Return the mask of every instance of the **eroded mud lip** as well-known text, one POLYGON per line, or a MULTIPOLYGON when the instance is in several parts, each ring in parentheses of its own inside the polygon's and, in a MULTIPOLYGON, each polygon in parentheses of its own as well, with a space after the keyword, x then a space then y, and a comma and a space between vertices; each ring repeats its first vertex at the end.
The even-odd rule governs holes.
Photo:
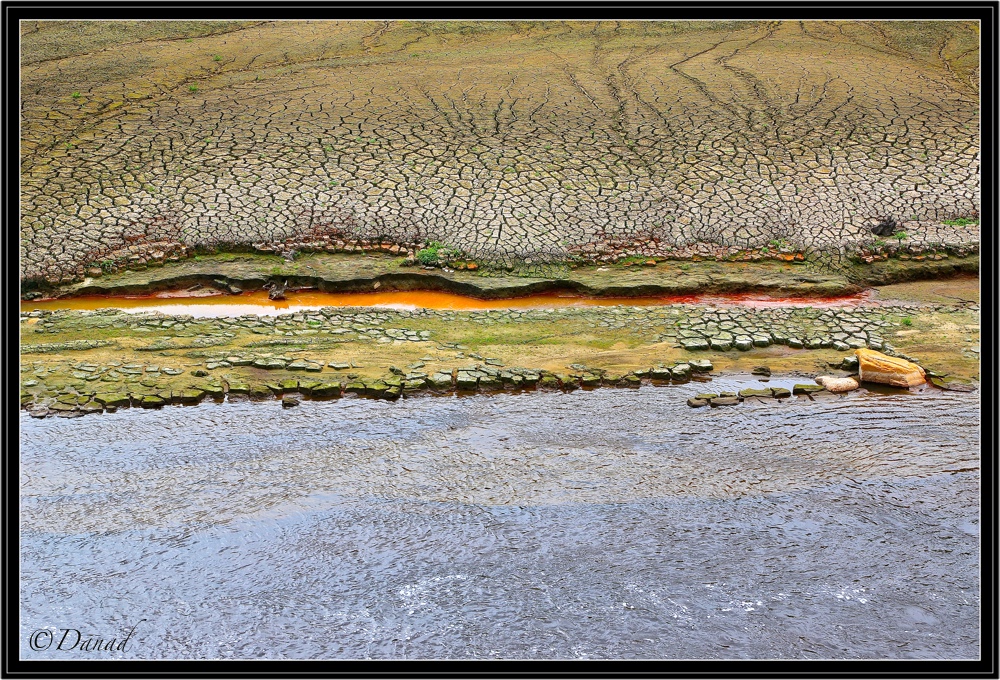
POLYGON ((163 291, 150 295, 128 296, 105 296, 95 295, 21 302, 21 311, 66 309, 87 310, 114 308, 135 312, 157 311, 170 314, 206 317, 237 316, 248 314, 273 315, 329 307, 376 307, 407 310, 420 309, 456 310, 527 309, 598 306, 654 306, 680 304, 702 304, 711 306, 786 307, 839 307, 854 306, 872 301, 871 291, 853 295, 822 297, 774 297, 754 294, 645 296, 641 297, 594 297, 568 293, 532 295, 512 298, 487 300, 439 291, 395 291, 364 293, 326 293, 313 290, 290 291, 284 301, 269 300, 266 291, 247 292, 235 295, 204 289, 197 291, 163 291))
POLYGON ((159 299, 183 299, 215 297, 229 294, 224 291, 212 288, 200 288, 196 290, 168 290, 156 292, 150 296, 122 296, 125 297, 130 297, 138 299, 146 297, 151 297, 159 299))

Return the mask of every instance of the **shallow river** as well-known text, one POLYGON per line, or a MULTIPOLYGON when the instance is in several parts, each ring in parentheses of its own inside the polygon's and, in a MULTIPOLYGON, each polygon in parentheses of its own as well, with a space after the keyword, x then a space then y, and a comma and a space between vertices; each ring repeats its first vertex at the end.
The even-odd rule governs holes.
POLYGON ((707 384, 584 392, 404 399, 396 403, 350 398, 282 410, 277 402, 209 404, 69 419, 21 417, 21 658, 47 658, 682 658, 977 658, 979 654, 979 395, 931 390, 906 394, 854 393, 848 396, 690 410, 684 399, 698 392, 761 385, 718 378, 707 384), (135 627, 126 651, 70 652, 55 649, 68 629, 108 639, 135 627))

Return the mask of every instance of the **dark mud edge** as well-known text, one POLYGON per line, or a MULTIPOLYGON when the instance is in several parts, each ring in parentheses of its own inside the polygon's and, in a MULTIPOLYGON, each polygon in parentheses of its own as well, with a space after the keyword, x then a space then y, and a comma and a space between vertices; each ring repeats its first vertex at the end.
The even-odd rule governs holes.
MULTIPOLYGON (((486 395, 503 393, 514 394, 520 393, 590 391, 602 388, 634 388, 684 384, 691 382, 711 383, 713 378, 747 377, 745 373, 722 372, 710 375, 711 369, 683 380, 649 378, 646 371, 610 376, 598 373, 576 378, 545 370, 537 370, 538 380, 529 385, 515 386, 497 381, 488 385, 460 387, 453 372, 451 385, 432 388, 405 389, 398 381, 394 384, 378 379, 324 382, 320 390, 320 381, 304 381, 300 387, 287 389, 268 388, 263 394, 235 393, 224 386, 222 393, 214 396, 197 389, 198 396, 178 395, 164 398, 154 405, 145 403, 142 397, 127 395, 124 402, 106 405, 97 400, 89 402, 85 408, 22 403, 20 408, 36 418, 59 416, 75 417, 106 412, 112 413, 122 408, 158 409, 172 405, 192 406, 204 402, 224 403, 228 401, 278 402, 287 407, 281 399, 292 396, 298 406, 298 400, 313 401, 330 401, 345 398, 358 398, 395 401, 404 398, 486 395)), ((744 397, 743 393, 719 393, 732 399, 728 402, 711 400, 697 406, 709 405, 713 407, 740 404, 746 399, 775 403, 791 398, 816 401, 816 397, 839 398, 846 395, 831 393, 816 385, 819 389, 801 393, 797 384, 794 390, 775 391, 771 397, 764 394, 769 388, 757 389, 753 396, 744 397)), ((909 389, 863 383, 869 388, 887 394, 905 394, 909 389)), ((786 374, 773 374, 770 379, 792 378, 812 380, 805 373, 794 372, 786 374)), ((979 391, 979 382, 961 384, 959 392, 979 391)), ((943 386, 927 382, 930 389, 953 390, 953 385, 943 386)))
POLYGON ((513 276, 498 285, 498 277, 487 278, 494 285, 482 286, 434 273, 387 273, 372 277, 333 279, 320 276, 293 275, 240 277, 221 271, 217 274, 192 273, 161 277, 147 283, 135 284, 95 281, 86 285, 75 284, 71 292, 58 288, 40 291, 47 297, 62 298, 86 295, 143 295, 172 290, 181 290, 197 285, 208 287, 236 287, 244 291, 260 290, 276 278, 287 280, 289 289, 310 289, 332 293, 373 292, 377 288, 380 292, 397 291, 440 291, 486 300, 513 298, 546 293, 569 293, 597 297, 631 297, 728 293, 767 294, 804 297, 847 295, 857 294, 868 287, 922 280, 942 279, 963 275, 979 275, 979 255, 965 257, 923 261, 891 261, 849 268, 850 275, 811 275, 808 269, 789 279, 754 281, 746 278, 718 279, 687 282, 675 279, 661 283, 617 285, 588 285, 571 277, 526 281, 513 276))

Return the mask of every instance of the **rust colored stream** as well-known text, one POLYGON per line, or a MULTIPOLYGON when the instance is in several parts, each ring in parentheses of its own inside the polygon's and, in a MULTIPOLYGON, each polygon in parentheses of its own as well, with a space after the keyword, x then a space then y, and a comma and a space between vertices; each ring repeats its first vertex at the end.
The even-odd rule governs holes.
POLYGON ((649 297, 590 297, 568 293, 552 293, 513 298, 486 300, 439 291, 394 291, 363 293, 327 293, 310 290, 288 292, 285 301, 269 301, 266 291, 247 292, 237 295, 224 294, 196 295, 183 291, 137 296, 90 296, 21 302, 21 311, 65 309, 90 310, 113 308, 134 311, 159 311, 172 314, 190 314, 196 316, 237 316, 245 314, 269 315, 328 307, 377 307, 401 309, 423 308, 449 310, 524 309, 576 306, 650 306, 676 304, 731 304, 755 307, 794 306, 831 307, 856 305, 869 300, 868 294, 827 297, 772 297, 750 294, 700 295, 680 295, 649 297))

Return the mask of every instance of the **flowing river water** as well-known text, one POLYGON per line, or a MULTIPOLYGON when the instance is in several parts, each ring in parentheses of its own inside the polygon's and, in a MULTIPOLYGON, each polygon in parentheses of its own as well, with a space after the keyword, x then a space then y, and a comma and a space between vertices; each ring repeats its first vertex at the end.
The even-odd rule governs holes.
MULTIPOLYGON (((348 398, 282 410, 277 402, 208 404, 151 411, 129 409, 96 417, 34 420, 21 413, 21 658, 75 658, 55 647, 31 649, 38 630, 49 628, 58 643, 67 628, 106 639, 134 628, 127 651, 88 652, 88 658, 179 659, 436 659, 833 658, 976 659, 980 653, 979 394, 889 390, 691 410, 684 401, 707 385, 403 399, 397 402, 348 398)), ((762 386, 748 376, 715 378, 711 391, 762 386)))

